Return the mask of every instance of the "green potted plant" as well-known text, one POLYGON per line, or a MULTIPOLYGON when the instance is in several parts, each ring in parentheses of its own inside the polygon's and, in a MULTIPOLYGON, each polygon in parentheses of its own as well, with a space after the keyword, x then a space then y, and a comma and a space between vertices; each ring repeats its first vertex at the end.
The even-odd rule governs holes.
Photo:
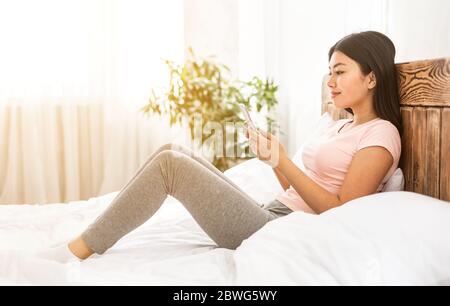
POLYGON ((243 129, 235 128, 230 129, 230 123, 235 126, 243 127, 244 119, 242 112, 237 103, 242 103, 253 113, 263 116, 266 125, 264 128, 271 132, 278 126, 273 116, 273 111, 278 102, 276 97, 277 87, 272 80, 254 77, 249 81, 232 80, 229 67, 219 62, 214 56, 203 58, 197 58, 190 47, 188 58, 182 66, 169 60, 165 61, 170 73, 170 81, 168 90, 162 94, 158 94, 153 90, 148 102, 142 109, 144 113, 149 114, 168 115, 171 125, 187 122, 190 129, 191 136, 193 140, 197 139, 199 145, 205 145, 211 149, 217 145, 217 139, 221 139, 219 151, 215 150, 212 162, 217 168, 223 171, 233 166, 240 161, 253 157, 250 152, 248 142, 243 133, 243 129), (216 128, 210 129, 210 123, 216 128), (212 137, 215 141, 210 141, 212 137))

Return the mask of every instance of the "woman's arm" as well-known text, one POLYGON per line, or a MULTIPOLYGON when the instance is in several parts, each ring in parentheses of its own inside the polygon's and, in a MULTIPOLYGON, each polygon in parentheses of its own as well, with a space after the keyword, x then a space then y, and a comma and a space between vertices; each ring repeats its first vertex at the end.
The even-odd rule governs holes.
POLYGON ((289 182, 283 174, 276 168, 272 168, 281 186, 285 191, 290 187, 290 183, 289 182))
POLYGON ((309 206, 317 213, 321 213, 332 208, 339 206, 353 199, 375 193, 382 180, 389 170, 393 162, 393 157, 385 148, 377 146, 365 148, 357 152, 353 158, 351 165, 338 195, 336 195, 326 190, 311 179, 290 160, 286 157, 281 159, 278 164, 277 169, 288 179, 292 186, 309 206))
POLYGON ((336 195, 323 188, 310 178, 289 159, 285 158, 280 160, 277 169, 280 172, 288 179, 292 186, 312 210, 319 214, 327 210, 343 204, 340 198, 336 195))
POLYGON ((317 213, 321 213, 332 208, 339 206, 353 199, 375 193, 378 187, 389 170, 393 163, 393 158, 390 152, 382 146, 373 146, 367 147, 358 151, 353 158, 350 166, 340 190, 337 195, 330 192, 318 184, 310 178, 289 159, 283 147, 275 137, 269 133, 250 129, 250 146, 253 152, 262 160, 268 164, 286 178, 286 179, 308 205, 313 210, 317 213), (264 142, 266 146, 260 146, 264 142))

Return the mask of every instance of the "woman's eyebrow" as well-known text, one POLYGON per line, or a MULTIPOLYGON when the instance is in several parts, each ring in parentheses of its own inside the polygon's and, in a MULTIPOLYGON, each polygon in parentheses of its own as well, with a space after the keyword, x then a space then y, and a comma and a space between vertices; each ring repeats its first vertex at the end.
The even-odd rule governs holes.
MULTIPOLYGON (((334 65, 333 68, 335 68, 340 65, 344 65, 345 67, 345 64, 343 63, 338 63, 334 65)), ((331 69, 330 66, 329 69, 331 69)))

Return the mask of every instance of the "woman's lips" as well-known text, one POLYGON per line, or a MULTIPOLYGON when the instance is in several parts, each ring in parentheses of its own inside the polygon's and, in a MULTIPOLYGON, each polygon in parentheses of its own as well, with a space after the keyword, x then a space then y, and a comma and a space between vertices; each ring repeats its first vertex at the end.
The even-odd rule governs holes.
POLYGON ((331 93, 331 98, 333 99, 338 95, 341 93, 331 93))

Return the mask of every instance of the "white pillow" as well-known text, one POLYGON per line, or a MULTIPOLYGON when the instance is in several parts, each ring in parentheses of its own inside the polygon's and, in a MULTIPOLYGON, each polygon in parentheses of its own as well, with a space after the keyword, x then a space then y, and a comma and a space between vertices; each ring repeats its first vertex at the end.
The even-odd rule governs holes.
POLYGON ((284 192, 276 177, 271 167, 256 158, 253 158, 225 171, 224 174, 228 177, 252 198, 260 204, 271 202, 279 193, 284 192))
POLYGON ((450 203, 415 193, 402 191, 380 193, 356 199, 340 207, 328 211, 320 215, 312 215, 301 212, 296 212, 270 222, 248 239, 244 241, 234 254, 238 284, 267 285, 369 285, 450 285, 450 203))
POLYGON ((405 181, 404 180, 404 176, 402 171, 401 168, 397 168, 392 175, 385 184, 382 189, 382 192, 401 191, 405 190, 404 189, 404 185, 405 181))

